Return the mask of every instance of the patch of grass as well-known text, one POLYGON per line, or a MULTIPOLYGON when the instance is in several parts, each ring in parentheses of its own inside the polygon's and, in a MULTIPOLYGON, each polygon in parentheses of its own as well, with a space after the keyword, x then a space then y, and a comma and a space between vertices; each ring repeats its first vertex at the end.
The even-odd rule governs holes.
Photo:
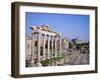
POLYGON ((56 55, 58 56, 50 59, 42 60, 41 63, 43 66, 48 66, 48 65, 53 63, 54 62, 59 61, 64 58, 64 54, 60 55, 62 56, 58 55, 56 55))
POLYGON ((53 60, 51 59, 45 59, 47 60, 42 60, 41 63, 43 66, 48 66, 48 64, 52 64, 53 60))

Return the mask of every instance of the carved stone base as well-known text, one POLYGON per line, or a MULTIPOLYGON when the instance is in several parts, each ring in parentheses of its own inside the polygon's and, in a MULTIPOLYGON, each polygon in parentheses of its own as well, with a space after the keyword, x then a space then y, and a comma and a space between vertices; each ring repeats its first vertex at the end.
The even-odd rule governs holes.
POLYGON ((41 63, 37 63, 37 67, 41 67, 43 65, 41 63))

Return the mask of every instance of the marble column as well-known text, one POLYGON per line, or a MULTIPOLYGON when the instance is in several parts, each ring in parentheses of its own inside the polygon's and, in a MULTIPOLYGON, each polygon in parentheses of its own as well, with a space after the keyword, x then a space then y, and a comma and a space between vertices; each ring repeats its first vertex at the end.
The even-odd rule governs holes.
POLYGON ((32 54, 31 59, 31 66, 34 66, 34 49, 35 39, 35 35, 36 34, 32 33, 32 51, 31 56, 32 54))
MULTIPOLYGON (((52 36, 51 39, 51 58, 54 58, 55 54, 54 56, 54 36, 52 36)), ((50 65, 55 66, 55 62, 51 62, 53 63, 50 65)))
POLYGON ((40 33, 38 31, 38 37, 37 35, 38 43, 38 47, 37 60, 37 66, 41 66, 40 59, 40 33))
POLYGON ((46 37, 44 33, 43 36, 43 60, 45 60, 45 54, 46 56, 45 51, 45 37, 46 37))
POLYGON ((47 49, 48 47, 47 54, 48 52, 48 57, 47 57, 49 60, 50 56, 50 52, 49 54, 50 50, 50 36, 48 34, 48 40, 47 38, 48 42, 48 43, 47 47, 48 45, 47 49))
POLYGON ((60 32, 59 39, 59 54, 61 57, 61 34, 60 32))
POLYGON ((52 36, 51 39, 51 52, 52 50, 51 54, 51 58, 55 57, 54 56, 53 53, 54 55, 54 43, 53 45, 54 41, 54 36, 52 36))
MULTIPOLYGON (((55 43, 55 49, 54 47, 55 50, 55 54, 54 52, 55 56, 56 59, 57 55, 57 36, 55 36, 55 41, 54 45, 55 43)), ((54 65, 57 66, 57 62, 56 61, 54 65)))
POLYGON ((53 51, 55 51, 54 55, 55 53, 55 57, 57 57, 57 53, 56 53, 58 51, 56 51, 57 47, 56 48, 57 43, 56 45, 57 41, 57 37, 55 35, 55 42, 54 40, 55 44, 54 42, 55 46, 55 49, 54 47, 55 50, 53 51))

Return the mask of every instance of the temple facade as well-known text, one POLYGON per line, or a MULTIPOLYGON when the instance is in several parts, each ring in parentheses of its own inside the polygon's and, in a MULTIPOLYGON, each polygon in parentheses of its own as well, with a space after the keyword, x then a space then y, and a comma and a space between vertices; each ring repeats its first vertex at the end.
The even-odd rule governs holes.
MULTIPOLYGON (((52 31, 48 25, 42 25, 41 27, 37 27, 35 26, 31 27, 32 32, 32 36, 31 38, 27 36, 26 39, 26 59, 27 65, 32 66, 43 66, 41 63, 41 61, 46 60, 53 59, 58 57, 62 57, 62 52, 61 54, 62 50, 62 44, 61 33, 59 33, 52 31)), ((54 65, 54 66, 59 64, 60 66, 60 62, 61 64, 65 63, 62 61, 61 63, 61 61, 57 61, 57 62, 50 64, 47 65, 51 66, 49 65, 54 65)))

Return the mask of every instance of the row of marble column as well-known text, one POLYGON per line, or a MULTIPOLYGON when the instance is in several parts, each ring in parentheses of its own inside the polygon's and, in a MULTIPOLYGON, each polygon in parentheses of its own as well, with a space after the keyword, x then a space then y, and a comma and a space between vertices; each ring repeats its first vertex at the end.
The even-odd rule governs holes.
MULTIPOLYGON (((42 34, 38 32, 39 33, 34 33, 36 34, 33 33, 33 37, 31 38, 33 39, 32 46, 32 55, 34 55, 34 51, 35 39, 35 35, 37 34, 37 43, 38 41, 37 46, 37 66, 42 66, 40 62, 41 61, 40 58, 41 57, 40 53, 40 49, 41 43, 40 45, 41 35, 43 35, 43 46, 42 44, 43 48, 43 60, 52 58, 57 57, 57 52, 56 54, 57 48, 57 43, 58 45, 57 41, 57 37, 59 37, 59 54, 61 57, 61 34, 59 34, 59 36, 48 35, 42 34), (47 58, 46 55, 46 49, 45 44, 46 46, 46 36, 47 38, 47 58), (51 42, 51 55, 50 52, 50 40, 51 42), (51 40, 50 38, 51 36, 51 40), (53 54, 54 54, 54 55, 53 56, 53 54), (51 57, 50 58, 50 56, 51 56, 51 57)), ((32 60, 34 60, 34 56, 32 57, 33 59, 32 60)), ((31 61, 33 62, 35 61, 31 61)))

